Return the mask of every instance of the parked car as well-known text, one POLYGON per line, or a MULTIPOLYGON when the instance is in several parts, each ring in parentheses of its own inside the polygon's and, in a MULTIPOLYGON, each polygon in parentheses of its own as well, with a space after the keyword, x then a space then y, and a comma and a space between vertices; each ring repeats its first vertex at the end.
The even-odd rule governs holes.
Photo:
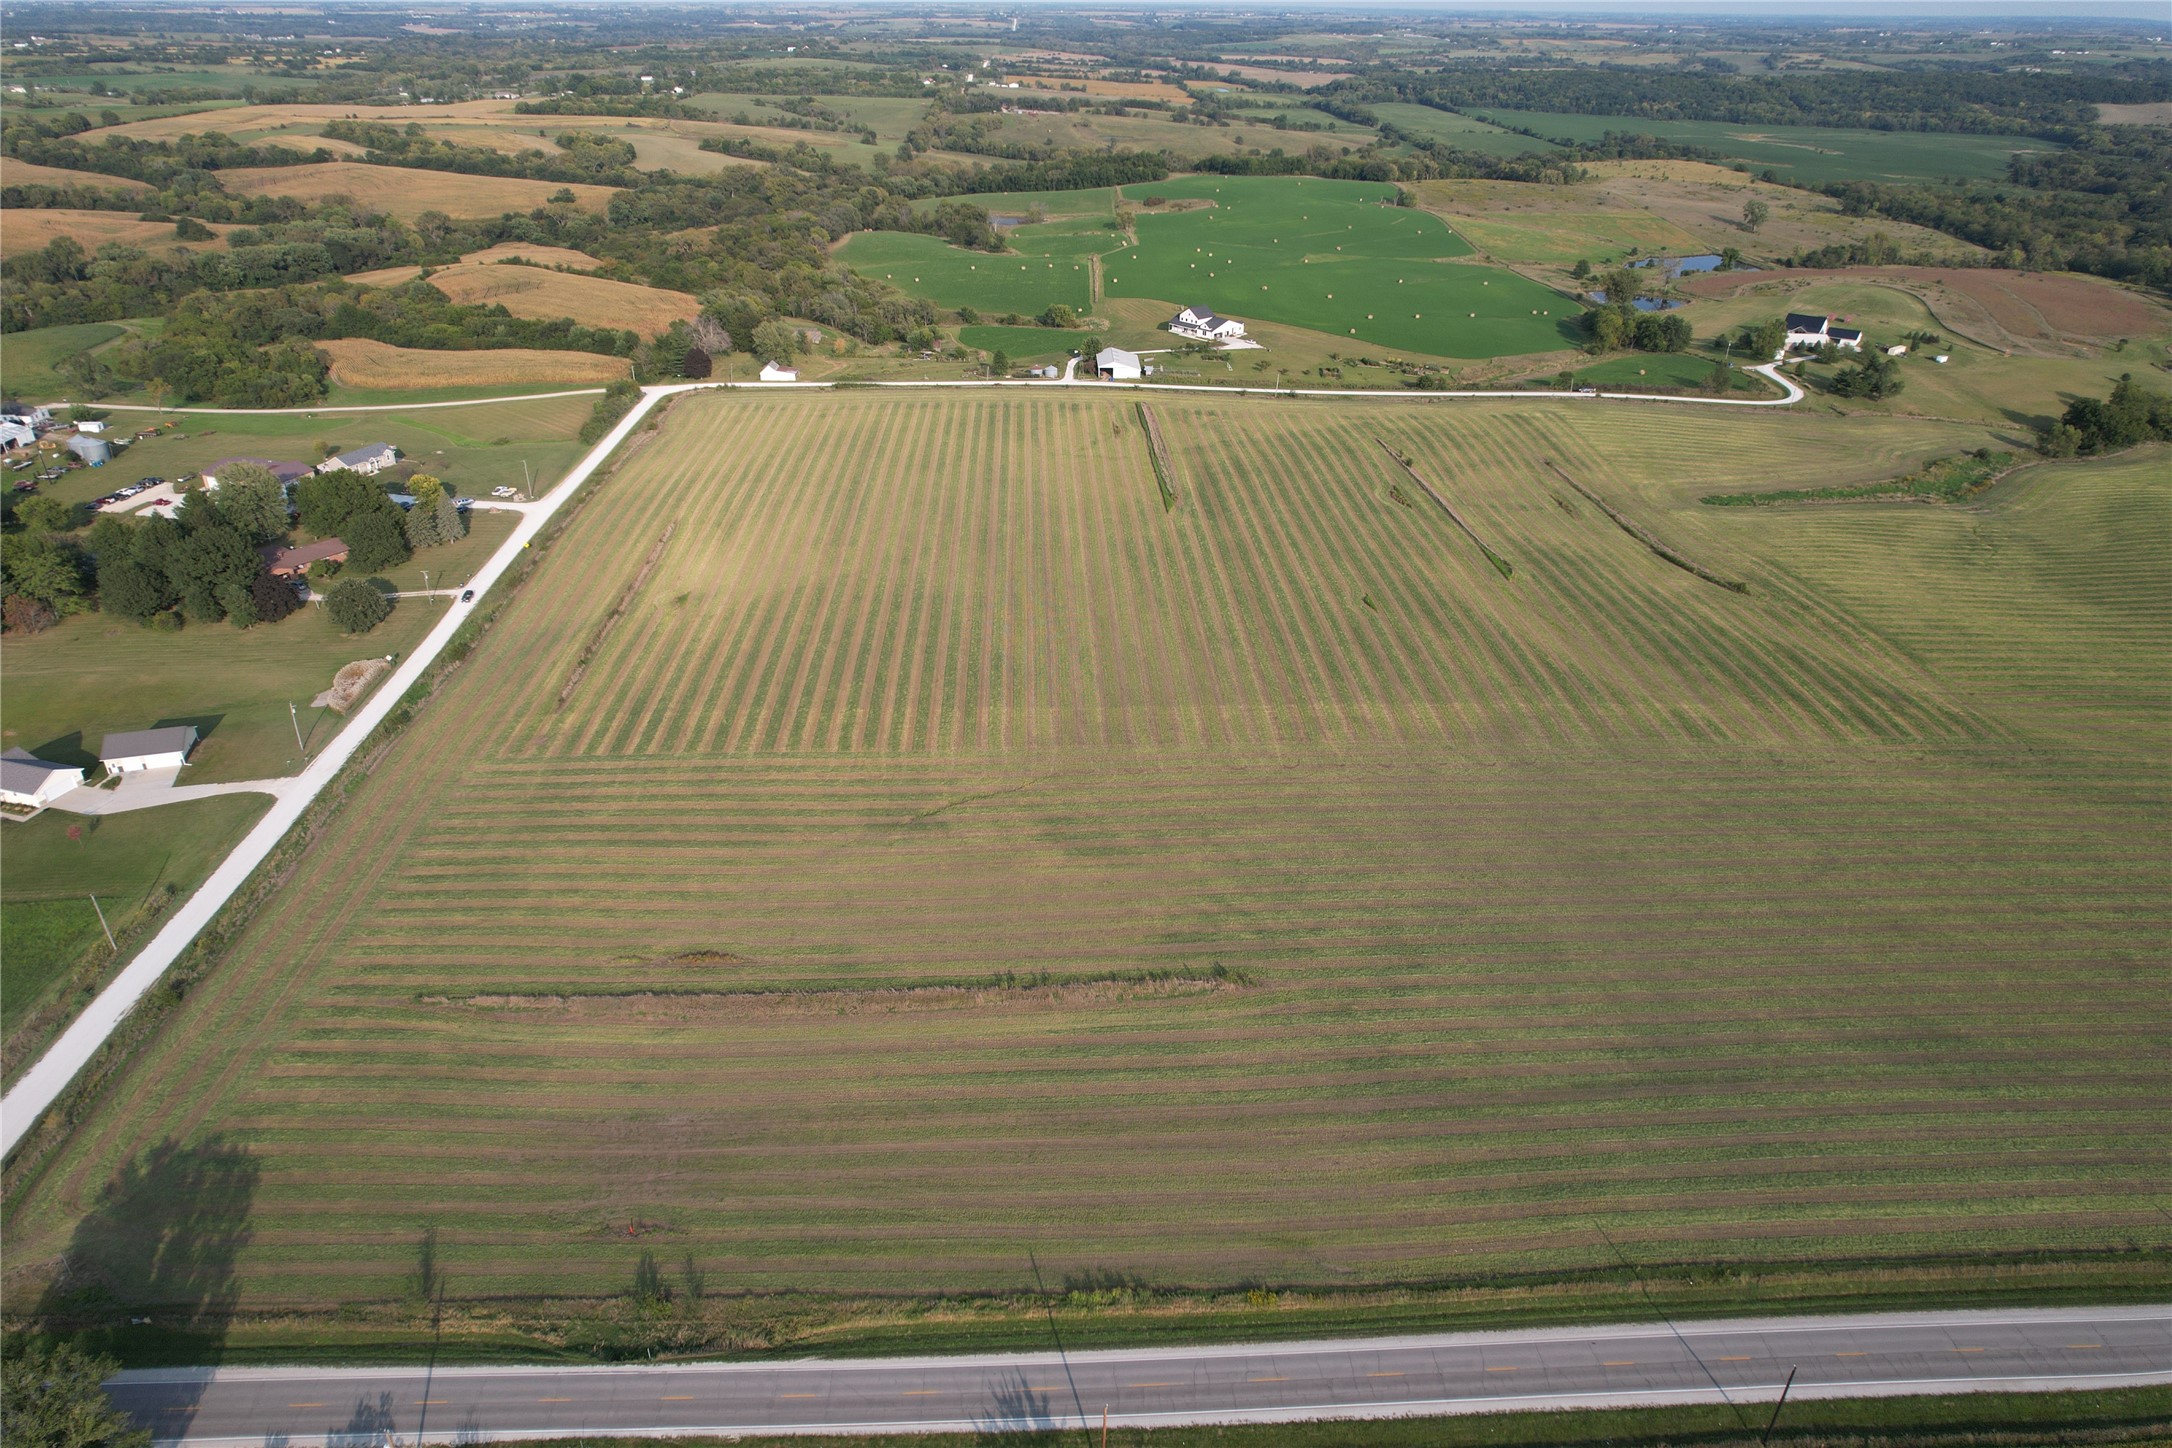
POLYGON ((474 589, 464 589, 460 596, 460 601, 463 603, 473 602, 475 596, 474 589))

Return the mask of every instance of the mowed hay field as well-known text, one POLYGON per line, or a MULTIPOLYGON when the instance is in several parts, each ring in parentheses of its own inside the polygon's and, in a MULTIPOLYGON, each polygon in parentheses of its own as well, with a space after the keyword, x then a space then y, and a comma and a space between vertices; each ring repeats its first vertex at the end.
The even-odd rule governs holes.
POLYGON ((89 1273, 137 1240, 126 1214, 93 1220, 104 1185, 170 1140, 245 1168, 232 1293, 243 1308, 397 1297, 429 1225, 458 1296, 622 1294, 641 1252, 695 1259, 713 1290, 1012 1288, 1106 1271, 1163 1283, 1381 1284, 1442 1275, 1693 1261, 1831 1261, 2156 1242, 2172 1077, 2160 959, 2166 902, 2164 454, 2031 470, 1970 508, 1706 509, 1701 492, 1879 476, 1986 439, 1964 425, 1573 402, 1412 405, 1156 398, 1178 501, 1165 513, 1131 394, 895 394, 690 395, 578 511, 495 628, 95 1115, 11 1205, 11 1291, 30 1291, 72 1245, 89 1273), (1549 460, 1749 593, 1730 593, 1658 560, 1557 478, 1549 460), (1395 468, 1375 439, 1401 449, 1515 571, 1506 579, 1395 468))
POLYGON ((315 347, 330 360, 332 380, 348 387, 377 390, 508 385, 534 383, 593 385, 631 376, 630 360, 587 353, 532 349, 441 351, 401 348, 359 338, 318 342, 315 347))
POLYGON ((358 204, 410 222, 430 209, 458 219, 495 217, 507 212, 526 212, 549 204, 549 198, 563 188, 572 191, 577 209, 600 212, 607 208, 613 188, 460 174, 405 167, 333 162, 284 167, 238 168, 219 172, 225 189, 238 195, 285 195, 312 202, 345 195, 358 204))
POLYGON ((536 319, 566 318, 589 327, 630 329, 650 338, 668 329, 674 321, 691 319, 700 312, 700 300, 684 293, 587 275, 507 262, 465 262, 431 271, 427 282, 456 303, 502 305, 515 316, 536 319))
POLYGON ((105 245, 116 243, 151 249, 177 247, 187 250, 217 249, 233 226, 214 224, 209 228, 215 233, 212 241, 187 242, 179 239, 172 222, 150 222, 126 213, 56 209, 9 209, 0 228, 0 256, 13 256, 41 249, 57 238, 68 237, 93 254, 105 245))

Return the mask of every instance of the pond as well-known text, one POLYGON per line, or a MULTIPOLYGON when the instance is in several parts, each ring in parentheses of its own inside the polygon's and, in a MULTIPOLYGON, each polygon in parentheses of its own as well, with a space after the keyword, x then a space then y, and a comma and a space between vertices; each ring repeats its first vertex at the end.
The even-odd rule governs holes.
MULTIPOLYGON (((1636 310, 1644 312, 1656 312, 1674 309, 1686 305, 1685 301, 1668 298, 1641 297, 1634 300, 1632 304, 1636 310)), ((1594 291, 1585 294, 1587 299, 1595 303, 1605 303, 1606 293, 1594 291)))
MULTIPOLYGON (((1718 254, 1701 254, 1681 257, 1654 257, 1635 264, 1640 267, 1657 267, 1665 269, 1670 277, 1721 270, 1723 258, 1718 254)), ((1754 272, 1757 268, 1737 263, 1733 270, 1754 272)))

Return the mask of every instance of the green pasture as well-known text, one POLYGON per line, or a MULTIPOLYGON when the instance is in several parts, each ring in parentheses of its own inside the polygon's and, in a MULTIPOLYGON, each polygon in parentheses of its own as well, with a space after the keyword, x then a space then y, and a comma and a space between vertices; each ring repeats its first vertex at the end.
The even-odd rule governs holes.
POLYGON ((1428 355, 1477 358, 1553 350, 1574 340, 1581 305, 1512 272, 1450 260, 1470 255, 1472 247, 1430 212, 1392 205, 1393 187, 1312 179, 1192 177, 1152 187, 1159 195, 1212 201, 1211 207, 1175 212, 1142 211, 1137 218, 1139 246, 1103 258, 1104 290, 1111 297, 1157 298, 1176 305, 1204 305, 1236 318, 1257 318, 1428 355))
POLYGON ((0 391, 11 400, 45 403, 69 394, 72 387, 56 370, 64 360, 124 335, 127 329, 118 323, 98 322, 48 327, 11 333, 0 339, 0 391))
POLYGON ((1761 125, 1487 109, 1475 114, 1504 124, 1530 128, 1545 137, 1568 142, 1596 141, 1609 131, 1651 135, 1660 139, 1699 147, 1779 173, 1784 179, 1805 184, 1853 180, 1905 182, 1947 178, 1996 179, 2005 176, 2009 157, 2016 151, 2055 151, 2056 144, 2027 137, 1936 132, 1893 132, 1805 126, 1761 125))
POLYGON ((1090 281, 1085 260, 1026 251, 998 254, 967 251, 930 236, 893 232, 856 233, 837 250, 841 259, 863 274, 892 282, 902 290, 925 297, 946 310, 970 305, 983 312, 1036 314, 1054 303, 1064 303, 1083 313, 1090 306, 1090 281))
MULTIPOLYGON (((1697 391, 1708 380, 1717 359, 1703 354, 1686 353, 1637 353, 1611 359, 1574 370, 1577 385, 1610 386, 1697 391)), ((1738 369, 1731 374, 1731 389, 1759 395, 1780 395, 1757 377, 1738 369)))
POLYGON ((1048 328, 992 325, 976 325, 959 328, 959 340, 965 346, 991 352, 1002 349, 1016 363, 1066 355, 1075 348, 1085 348, 1096 344, 1099 336, 1094 332, 1048 328))
POLYGON ((1384 122, 1417 137, 1467 151, 1496 156, 1512 156, 1559 149, 1554 143, 1524 136, 1461 114, 1412 103, 1389 102, 1367 106, 1384 122))
MULTIPOLYGON (((116 934, 123 933, 154 890, 192 891, 271 802, 268 795, 233 795, 104 817, 82 817, 50 811, 29 822, 0 823, 0 940, 0 1031, 11 1035, 102 934, 90 897, 94 892, 116 934)), ((27 1064, 26 1053, 10 1050, 10 1070, 27 1064)))
POLYGON ((1113 218, 1117 191, 1109 186, 1070 191, 979 193, 954 197, 930 198, 914 202, 915 210, 930 211, 947 201, 962 201, 996 215, 1026 216, 1037 210, 1051 221, 1087 218, 1106 220, 1113 218))

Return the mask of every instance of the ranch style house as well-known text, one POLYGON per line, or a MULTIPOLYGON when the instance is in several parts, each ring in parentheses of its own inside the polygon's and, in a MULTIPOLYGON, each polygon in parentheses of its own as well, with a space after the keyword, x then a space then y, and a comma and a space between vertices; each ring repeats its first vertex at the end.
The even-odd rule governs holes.
POLYGON ((319 474, 340 470, 347 470, 368 476, 392 465, 398 458, 397 448, 388 443, 376 442, 325 459, 315 470, 319 474))

